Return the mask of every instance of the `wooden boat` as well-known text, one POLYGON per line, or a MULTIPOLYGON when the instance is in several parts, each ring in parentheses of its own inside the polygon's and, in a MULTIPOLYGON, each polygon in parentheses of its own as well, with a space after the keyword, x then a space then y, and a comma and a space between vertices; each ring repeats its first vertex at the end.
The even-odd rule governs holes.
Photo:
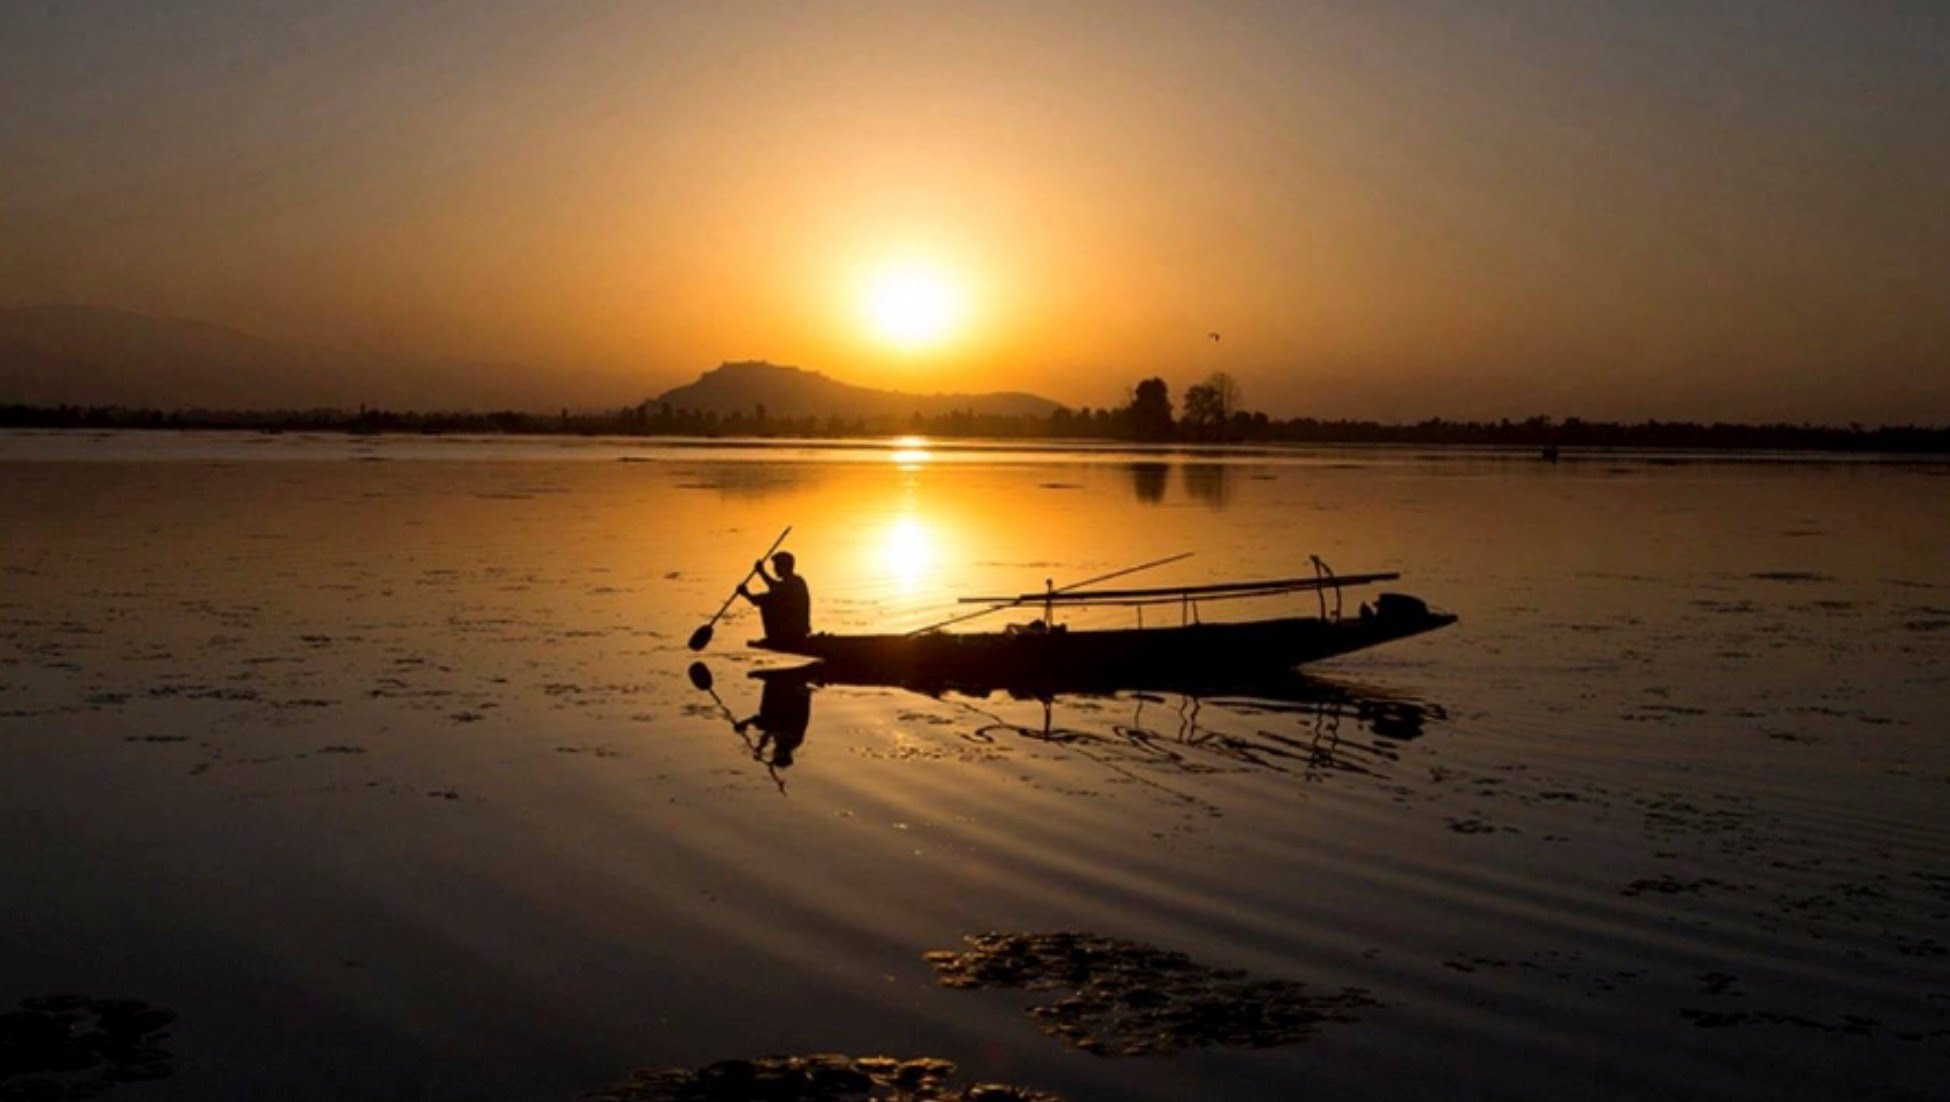
POLYGON ((962 598, 991 607, 974 615, 1014 608, 1042 606, 1043 618, 999 632, 951 632, 929 629, 903 634, 815 634, 799 640, 755 640, 752 647, 818 660, 827 680, 958 687, 1035 689, 1038 685, 1091 685, 1143 679, 1198 679, 1209 674, 1272 673, 1436 630, 1456 622, 1453 614, 1431 611, 1421 599, 1389 592, 1356 615, 1342 615, 1340 590, 1398 578, 1394 573, 1335 576, 1316 560, 1316 576, 1199 586, 1077 591, 1082 585, 1012 596, 962 598), (1197 606, 1205 602, 1270 596, 1312 590, 1321 595, 1319 615, 1227 622, 1197 622, 1197 606), (1056 609, 1087 605, 1132 607, 1179 606, 1181 622, 1174 626, 1074 630, 1054 623, 1056 609), (1335 599, 1331 613, 1325 597, 1330 591, 1335 599))

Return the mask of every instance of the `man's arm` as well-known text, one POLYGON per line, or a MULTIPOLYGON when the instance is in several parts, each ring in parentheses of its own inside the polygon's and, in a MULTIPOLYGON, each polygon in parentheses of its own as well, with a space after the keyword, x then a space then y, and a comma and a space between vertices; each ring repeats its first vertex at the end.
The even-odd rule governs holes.
MULTIPOLYGON (((761 605, 771 596, 769 592, 765 594, 754 594, 749 588, 749 577, 746 582, 741 582, 737 590, 738 594, 754 605, 761 605)), ((776 587, 780 581, 767 573, 764 560, 754 561, 752 574, 766 583, 768 590, 776 587)))

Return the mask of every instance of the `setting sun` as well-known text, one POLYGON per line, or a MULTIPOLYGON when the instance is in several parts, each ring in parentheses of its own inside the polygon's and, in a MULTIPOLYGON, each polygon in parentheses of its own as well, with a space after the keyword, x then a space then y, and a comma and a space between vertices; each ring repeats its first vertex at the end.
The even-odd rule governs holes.
POLYGON ((920 265, 903 265, 884 269, 871 278, 865 293, 865 311, 868 322, 876 336, 889 343, 904 348, 916 349, 937 344, 949 336, 959 318, 962 306, 960 293, 949 278, 939 271, 920 265))

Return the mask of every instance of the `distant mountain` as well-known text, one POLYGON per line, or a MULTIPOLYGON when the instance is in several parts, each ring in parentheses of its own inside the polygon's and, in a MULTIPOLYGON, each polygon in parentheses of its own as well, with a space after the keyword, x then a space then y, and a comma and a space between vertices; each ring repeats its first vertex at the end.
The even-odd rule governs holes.
MULTIPOLYGON (((212 323, 82 305, 0 307, 0 404, 108 406, 170 410, 252 411, 377 408, 425 411, 555 410, 562 407, 615 408, 626 402, 627 375, 537 369, 533 366, 402 359, 281 342, 212 323)), ((1058 403, 1025 393, 919 395, 851 386, 809 371, 761 362, 727 363, 651 400, 698 412, 749 413, 762 403, 770 417, 876 419, 968 411, 986 415, 1048 415, 1058 403)))
POLYGON ((1060 404, 1035 395, 1016 392, 977 394, 916 394, 848 385, 816 372, 760 361, 726 363, 702 375, 697 381, 666 391, 652 400, 653 404, 666 403, 675 409, 723 414, 752 412, 762 404, 769 418, 860 418, 907 417, 917 412, 928 417, 965 410, 979 415, 1046 416, 1060 404))
POLYGON ((376 407, 455 410, 550 409, 566 400, 547 373, 518 367, 430 361, 405 362, 374 355, 278 342, 215 324, 81 305, 45 305, 0 309, 0 404, 122 406, 165 409, 251 410, 376 407))

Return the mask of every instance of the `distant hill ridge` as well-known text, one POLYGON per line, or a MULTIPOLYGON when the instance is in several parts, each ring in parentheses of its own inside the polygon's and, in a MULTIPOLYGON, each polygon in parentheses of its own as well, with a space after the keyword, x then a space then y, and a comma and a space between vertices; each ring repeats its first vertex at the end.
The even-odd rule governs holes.
POLYGON ((987 416, 1048 416, 1060 403, 1038 396, 1019 392, 918 394, 857 386, 840 382, 815 371, 763 361, 728 362, 702 374, 697 381, 662 392, 651 402, 698 412, 751 414, 761 404, 769 418, 880 418, 918 413, 928 417, 962 411, 987 416))
MULTIPOLYGON (((0 306, 0 404, 251 411, 373 407, 432 410, 620 408, 630 392, 621 378, 575 377, 520 365, 401 359, 364 352, 321 348, 269 339, 218 324, 86 305, 0 306)), ((796 367, 756 361, 727 363, 651 400, 702 413, 751 415, 759 404, 774 418, 871 419, 970 412, 980 415, 1045 417, 1059 406, 1055 401, 1024 393, 918 395, 849 385, 796 367)))

